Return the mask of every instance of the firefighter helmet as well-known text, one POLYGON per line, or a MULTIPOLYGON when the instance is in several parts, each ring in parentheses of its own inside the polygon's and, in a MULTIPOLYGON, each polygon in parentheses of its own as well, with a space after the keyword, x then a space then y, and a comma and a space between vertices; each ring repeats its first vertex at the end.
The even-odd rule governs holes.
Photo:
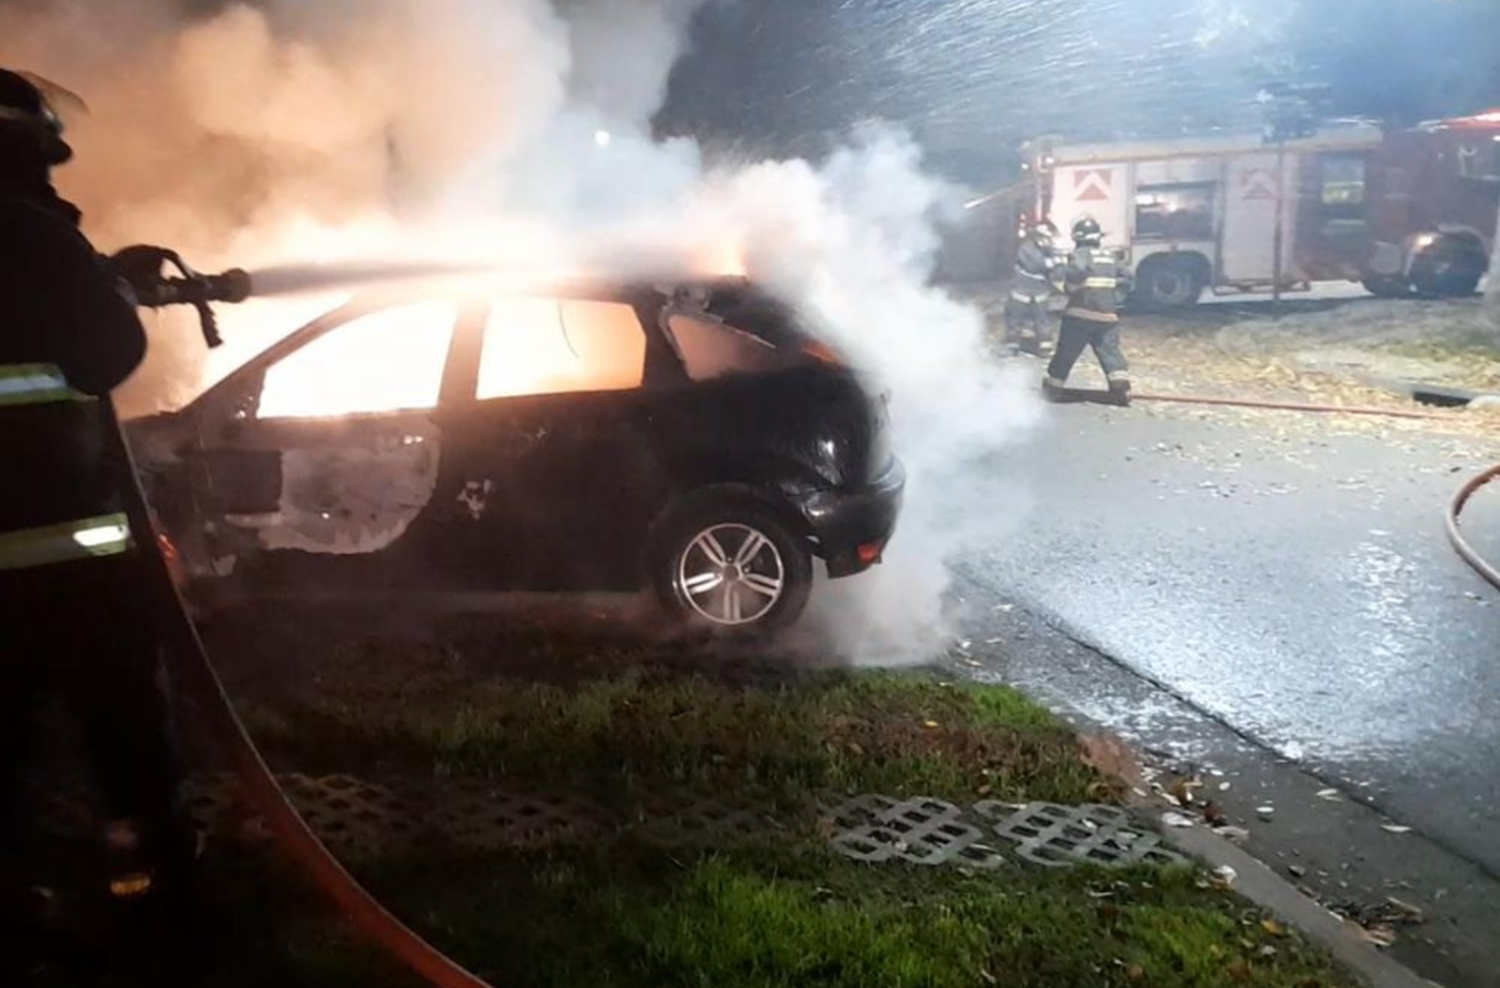
POLYGON ((1102 243, 1103 232, 1099 223, 1091 217, 1084 217, 1074 224, 1072 230, 1072 238, 1077 246, 1098 246, 1102 243))
POLYGON ((47 168, 64 163, 72 156, 72 150, 62 137, 63 125, 42 88, 27 75, 0 68, 0 163, 18 162, 39 163, 47 168))
POLYGON ((1034 224, 1029 231, 1032 241, 1042 246, 1051 247, 1055 241, 1058 232, 1056 226, 1050 220, 1042 219, 1034 224))

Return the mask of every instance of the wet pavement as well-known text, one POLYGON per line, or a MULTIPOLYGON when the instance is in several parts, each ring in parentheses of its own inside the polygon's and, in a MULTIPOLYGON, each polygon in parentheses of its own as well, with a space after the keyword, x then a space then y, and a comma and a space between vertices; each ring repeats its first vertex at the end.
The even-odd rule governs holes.
MULTIPOLYGON (((1163 704, 1177 699, 1340 787, 1494 875, 1500 875, 1500 597, 1457 559, 1444 538, 1443 510, 1459 481, 1500 458, 1500 442, 1440 435, 1416 427, 1260 413, 1178 412, 1140 405, 1127 411, 1080 405, 1054 408, 1032 439, 996 465, 1020 478, 1033 508, 1003 544, 971 555, 960 568, 981 589, 1017 603, 1165 689, 1163 704)), ((1170 742, 1170 717, 1154 727, 1147 707, 1096 702, 1090 716, 1125 728, 1147 745, 1170 742)), ((1465 522, 1477 546, 1500 549, 1500 492, 1485 491, 1465 522)))

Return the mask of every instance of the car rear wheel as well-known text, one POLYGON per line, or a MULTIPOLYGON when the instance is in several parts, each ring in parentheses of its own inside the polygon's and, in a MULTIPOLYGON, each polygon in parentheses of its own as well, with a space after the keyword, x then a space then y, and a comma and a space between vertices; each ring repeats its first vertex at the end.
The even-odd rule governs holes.
POLYGON ((768 508, 751 500, 724 498, 700 502, 680 510, 662 526, 651 577, 659 599, 675 618, 695 626, 726 634, 764 632, 788 626, 798 620, 809 598, 812 579, 811 555, 806 544, 768 508))

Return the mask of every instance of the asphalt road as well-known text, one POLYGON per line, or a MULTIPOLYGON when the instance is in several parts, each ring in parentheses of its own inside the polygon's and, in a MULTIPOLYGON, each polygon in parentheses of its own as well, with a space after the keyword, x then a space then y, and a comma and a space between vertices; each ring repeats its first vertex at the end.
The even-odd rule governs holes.
MULTIPOLYGON (((1085 405, 1056 407, 1030 440, 994 466, 1014 475, 1034 504, 1020 529, 961 563, 965 575, 1026 606, 1261 744, 1364 797, 1453 851, 1500 875, 1500 595, 1467 569, 1450 550, 1443 535, 1443 508, 1461 479, 1500 457, 1500 443, 1435 435, 1418 429, 1269 413, 1179 412, 1139 405, 1126 411, 1085 405)), ((1467 525, 1477 544, 1500 550, 1500 492, 1486 491, 1476 501, 1467 525)))

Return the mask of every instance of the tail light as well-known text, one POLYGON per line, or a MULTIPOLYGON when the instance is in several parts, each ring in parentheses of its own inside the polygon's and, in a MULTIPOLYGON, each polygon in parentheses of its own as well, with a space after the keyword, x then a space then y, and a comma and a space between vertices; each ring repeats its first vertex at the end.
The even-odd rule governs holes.
POLYGON ((846 367, 847 363, 840 352, 827 344, 820 341, 806 341, 801 348, 802 353, 822 363, 835 367, 846 367))

